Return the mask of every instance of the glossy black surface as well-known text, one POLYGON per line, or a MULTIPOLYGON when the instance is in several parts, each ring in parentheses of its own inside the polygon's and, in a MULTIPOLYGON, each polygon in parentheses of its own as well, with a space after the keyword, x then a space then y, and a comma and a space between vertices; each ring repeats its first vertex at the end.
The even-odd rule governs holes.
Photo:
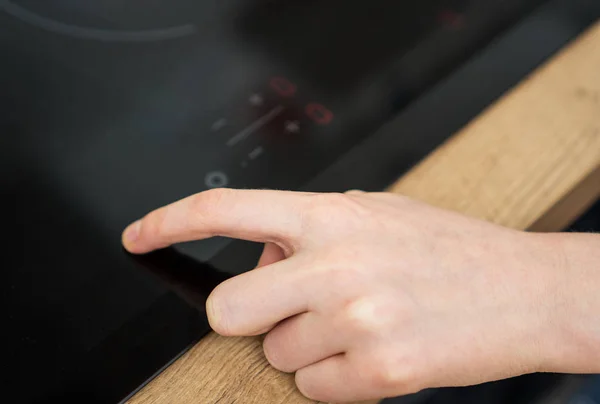
MULTIPOLYGON (((0 134, 0 206, 5 213, 2 245, 3 291, 7 304, 5 368, 11 371, 3 393, 9 402, 52 402, 58 399, 101 403, 120 401, 208 331, 202 303, 214 285, 229 275, 252 268, 254 258, 239 253, 223 239, 190 244, 136 260, 123 252, 120 245, 121 228, 150 209, 213 186, 335 189, 352 176, 319 176, 352 148, 380 135, 375 132, 462 63, 541 1, 431 1, 410 5, 395 1, 277 1, 104 1, 100 2, 21 0, 0 0, 0 134)), ((393 174, 397 175, 451 133, 436 133, 417 149, 418 135, 407 131, 377 144, 384 148, 410 146, 411 154, 393 174)), ((393 161, 391 157, 362 166, 374 184, 383 177, 377 170, 393 161)), ((515 81, 511 79, 493 91, 493 98, 515 81)), ((567 37, 586 25, 579 20, 567 37)))

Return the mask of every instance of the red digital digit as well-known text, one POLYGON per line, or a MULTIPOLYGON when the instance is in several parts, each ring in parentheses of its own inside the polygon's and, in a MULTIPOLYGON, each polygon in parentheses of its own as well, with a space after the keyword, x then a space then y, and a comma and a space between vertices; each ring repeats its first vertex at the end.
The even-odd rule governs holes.
POLYGON ((291 97, 295 95, 297 90, 297 86, 285 78, 281 77, 273 77, 270 81, 270 87, 282 97, 291 97))
POLYGON ((307 105, 305 111, 307 115, 311 120, 320 125, 328 125, 333 120, 334 114, 324 106, 320 104, 316 103, 312 103, 307 105))

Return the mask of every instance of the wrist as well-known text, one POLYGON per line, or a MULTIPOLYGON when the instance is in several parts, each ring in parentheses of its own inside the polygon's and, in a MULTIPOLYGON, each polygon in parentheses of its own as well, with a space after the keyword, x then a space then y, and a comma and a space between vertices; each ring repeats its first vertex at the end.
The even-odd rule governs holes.
POLYGON ((545 309, 541 339, 544 347, 539 371, 559 373, 600 373, 600 235, 564 233, 561 234, 541 234, 533 236, 545 245, 541 250, 549 254, 550 260, 541 260, 547 264, 540 269, 549 286, 545 295, 546 301, 542 303, 545 309))

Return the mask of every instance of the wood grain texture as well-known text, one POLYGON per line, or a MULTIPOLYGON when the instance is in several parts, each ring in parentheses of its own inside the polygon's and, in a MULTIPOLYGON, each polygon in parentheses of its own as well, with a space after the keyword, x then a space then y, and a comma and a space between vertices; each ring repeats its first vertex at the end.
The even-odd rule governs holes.
MULTIPOLYGON (((486 111, 390 188, 391 192, 401 193, 429 203, 518 229, 526 229, 536 226, 544 230, 556 230, 582 211, 600 193, 600 69, 600 26, 598 24, 486 111)), ((269 367, 263 355, 260 338, 226 338, 211 334, 167 369, 130 401, 135 404, 166 403, 235 404, 305 404, 314 402, 303 397, 294 389, 293 376, 280 373, 269 367)))
POLYGON ((581 213, 587 211, 600 197, 600 166, 577 186, 572 189, 560 202, 555 205, 533 224, 530 226, 530 230, 540 232, 551 232, 560 229, 565 229, 577 219, 581 213))
MULTIPOLYGON (((597 198, 600 187, 598 176, 592 175, 600 163, 600 25, 596 25, 574 44, 537 71, 433 153, 407 175, 389 189, 393 192, 402 193, 438 206, 519 229, 529 229, 570 194, 577 190, 578 197, 590 200, 597 198), (590 178, 585 188, 580 187, 586 178, 590 178)), ((571 217, 579 212, 569 212, 571 217)), ((559 224, 559 218, 555 218, 555 224, 559 224)), ((545 230, 559 230, 549 228, 547 224, 545 230)))

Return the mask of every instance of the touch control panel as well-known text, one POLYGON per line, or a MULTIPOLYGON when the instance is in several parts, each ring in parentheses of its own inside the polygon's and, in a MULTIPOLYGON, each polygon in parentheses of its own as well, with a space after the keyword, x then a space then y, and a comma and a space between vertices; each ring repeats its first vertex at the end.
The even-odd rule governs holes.
MULTIPOLYGON (((264 173, 278 161, 282 171, 293 167, 293 162, 310 165, 312 163, 310 154, 305 154, 299 159, 297 155, 304 145, 310 144, 315 146, 315 156, 318 156, 318 144, 327 144, 335 136, 335 114, 330 108, 317 100, 311 98, 291 80, 281 76, 265 78, 262 86, 258 86, 247 92, 237 108, 217 112, 206 124, 205 131, 217 142, 215 151, 224 157, 220 166, 205 175, 205 185, 208 189, 228 186, 243 187, 257 187, 266 186, 264 173), (252 174, 253 170, 263 175, 262 179, 252 174)), ((280 184, 271 186, 284 186, 280 184)))
MULTIPOLYGON (((84 3, 69 1, 0 0, 0 42, 6 62, 0 69, 3 79, 2 103, 16 112, 11 116, 17 126, 26 118, 28 135, 20 140, 42 175, 48 177, 86 209, 102 216, 105 228, 115 227, 168 202, 203 190, 220 187, 298 189, 371 134, 395 114, 444 77, 521 16, 544 1, 540 0, 440 0, 409 2, 386 0, 362 1, 270 0, 211 2, 186 0, 153 2, 151 6, 140 0, 84 3)), ((194 256, 207 261, 224 244, 212 241, 196 246, 194 256)))

